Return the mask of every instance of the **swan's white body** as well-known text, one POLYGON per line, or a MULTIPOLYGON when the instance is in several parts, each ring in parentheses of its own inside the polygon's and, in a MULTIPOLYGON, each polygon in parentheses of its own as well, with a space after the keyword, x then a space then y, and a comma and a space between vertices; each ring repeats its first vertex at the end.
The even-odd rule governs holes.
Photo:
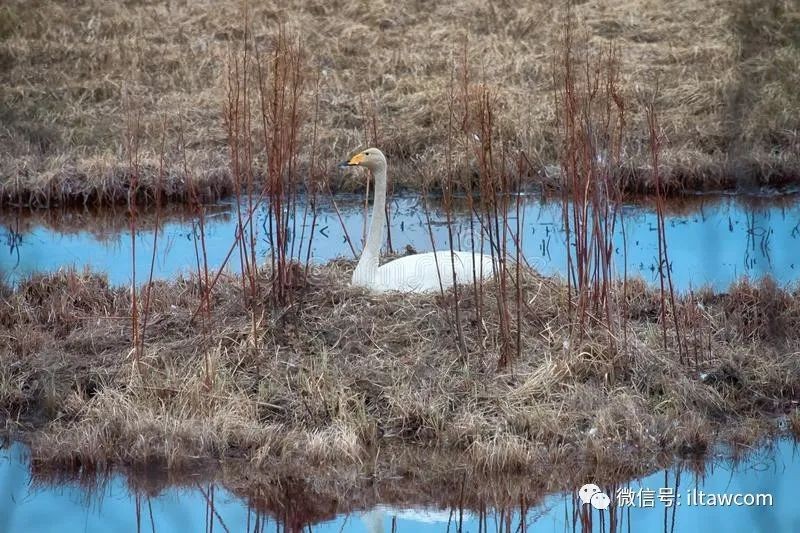
POLYGON ((447 288, 453 286, 453 273, 458 284, 472 283, 475 279, 479 281, 492 277, 495 271, 491 255, 459 251, 445 251, 416 254, 396 259, 383 265, 379 265, 381 248, 386 220, 385 209, 387 184, 385 155, 379 150, 372 147, 353 157, 346 165, 353 166, 365 166, 371 170, 375 181, 374 202, 372 216, 365 246, 352 278, 352 285, 364 287, 376 292, 396 291, 400 292, 423 293, 447 288))
POLYGON ((473 279, 481 280, 492 275, 494 267, 490 256, 457 251, 440 251, 412 255, 399 258, 380 266, 372 262, 364 265, 355 271, 352 280, 353 285, 366 287, 377 292, 394 291, 415 293, 435 291, 453 286, 453 270, 459 284, 472 283, 473 279))

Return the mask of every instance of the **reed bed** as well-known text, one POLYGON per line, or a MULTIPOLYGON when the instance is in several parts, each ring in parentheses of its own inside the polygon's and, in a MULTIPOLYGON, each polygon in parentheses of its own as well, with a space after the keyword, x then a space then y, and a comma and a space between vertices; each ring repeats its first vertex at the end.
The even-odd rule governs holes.
MULTIPOLYGON (((297 169, 309 171, 312 159, 325 162, 326 174, 341 155, 376 139, 396 163, 396 185, 419 189, 424 178, 447 173, 448 124, 446 103, 453 62, 466 47, 478 73, 499 99, 495 120, 507 150, 526 152, 531 180, 562 187, 566 182, 554 143, 559 131, 552 95, 557 87, 554 68, 566 9, 562 3, 516 1, 493 7, 471 0, 430 7, 381 1, 366 9, 358 2, 316 3, 296 0, 279 7, 249 2, 247 15, 240 0, 176 6, 135 2, 109 4, 98 0, 68 7, 51 0, 34 4, 13 0, 0 8, 0 115, 3 156, 0 160, 0 202, 4 205, 125 204, 132 172, 123 154, 125 121, 120 111, 128 101, 141 112, 137 200, 154 201, 165 114, 170 142, 162 186, 165 201, 190 202, 181 150, 174 141, 182 130, 186 155, 200 193, 210 199, 233 192, 235 179, 228 162, 228 135, 220 117, 226 91, 229 54, 246 40, 265 51, 282 28, 302 41, 309 55, 306 73, 319 102, 315 154, 300 153, 297 169)), ((797 32, 799 12, 795 3, 778 0, 716 1, 663 3, 646 0, 579 2, 571 8, 576 31, 593 51, 616 46, 621 87, 629 95, 659 79, 659 120, 669 141, 661 153, 661 177, 666 191, 750 188, 795 183, 800 175, 797 110, 798 61, 797 32)), ((625 110, 629 125, 614 173, 626 191, 654 192, 655 186, 650 164, 644 105, 630 96, 625 110)), ((359 181, 333 175, 332 190, 359 188, 359 181)), ((475 169, 457 157, 457 171, 468 173, 475 169)), ((310 147, 311 126, 300 132, 310 147)), ((254 178, 268 180, 265 169, 254 178)))
MULTIPOLYGON (((101 275, 66 272, 31 278, 13 290, 6 288, 0 313, 0 410, 6 429, 31 442, 36 458, 61 465, 164 464, 177 469, 204 460, 241 459, 261 469, 280 461, 317 465, 360 464, 396 446, 442 450, 484 472, 529 471, 552 463, 611 464, 621 460, 651 464, 654 458, 703 453, 720 442, 749 446, 778 434, 785 416, 795 429, 800 391, 800 353, 797 348, 800 314, 797 290, 786 292, 768 281, 736 283, 725 295, 702 291, 676 298, 676 313, 691 361, 682 362, 661 340, 660 293, 632 280, 625 296, 627 343, 608 344, 608 328, 590 321, 583 337, 576 339, 566 318, 571 301, 566 284, 525 271, 521 277, 522 319, 519 356, 498 372, 503 343, 498 327, 496 293, 490 283, 483 295, 481 320, 476 318, 472 291, 459 291, 465 355, 451 326, 452 291, 438 296, 375 296, 347 286, 352 263, 342 262, 316 267, 295 288, 298 295, 282 316, 262 316, 255 334, 240 279, 223 274, 212 293, 210 319, 201 325, 191 318, 207 296, 197 275, 171 282, 154 282, 150 288, 148 332, 135 365, 130 318, 131 290, 111 287, 101 275)), ((266 295, 271 283, 271 272, 259 271, 258 281, 266 295)))

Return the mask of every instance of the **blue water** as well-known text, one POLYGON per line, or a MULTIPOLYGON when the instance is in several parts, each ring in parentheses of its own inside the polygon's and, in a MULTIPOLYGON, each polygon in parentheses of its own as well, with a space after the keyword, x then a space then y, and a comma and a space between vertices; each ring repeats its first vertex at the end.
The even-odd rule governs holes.
MULTIPOLYGON (((33 482, 28 465, 27 449, 18 443, 0 451, 0 532, 150 531, 167 532, 208 531, 213 524, 213 531, 281 531, 283 524, 268 514, 260 514, 221 486, 205 483, 193 488, 169 488, 156 495, 134 494, 122 475, 113 475, 91 492, 72 484, 48 485, 33 482)), ((631 507, 620 507, 617 496, 618 531, 653 532, 664 531, 665 510, 669 492, 660 489, 672 488, 679 504, 667 510, 667 531, 684 532, 715 531, 735 533, 800 531, 800 508, 797 504, 797 484, 800 479, 800 461, 794 443, 783 439, 771 450, 761 452, 738 464, 720 460, 710 461, 703 476, 682 472, 679 486, 675 489, 677 468, 658 472, 631 482, 621 490, 634 494, 631 507), (717 495, 762 497, 759 505, 707 505, 711 493, 717 495), (655 494, 652 507, 647 506, 647 490, 655 494), (701 506, 699 490, 706 495, 701 506), (638 500, 639 493, 646 495, 642 501, 638 500), (692 490, 695 504, 690 506, 692 490), (672 508, 675 512, 673 530, 672 508)), ((457 531, 459 509, 432 509, 420 502, 420 507, 401 509, 380 505, 371 510, 338 514, 333 519, 316 523, 303 523, 305 531, 332 533, 390 531, 395 520, 395 532, 430 532, 449 531, 457 531)), ((572 494, 554 494, 523 515, 528 532, 572 532, 572 513, 576 511, 572 494)), ((577 526, 577 531, 610 531, 608 511, 593 510, 591 528, 577 526)), ((484 519, 489 531, 503 531, 499 511, 486 501, 488 511, 484 519)), ((461 531, 479 532, 479 513, 465 509, 461 531)), ((511 531, 518 530, 521 516, 518 510, 509 509, 512 514, 511 531)), ((602 480, 593 480, 602 487, 602 480)))
MULTIPOLYGON (((699 200, 694 209, 667 216, 665 229, 673 282, 680 291, 707 285, 722 291, 742 275, 757 278, 768 274, 782 284, 796 282, 800 277, 800 197, 782 198, 780 202, 743 200, 736 197, 724 196, 699 200)), ((106 271, 114 284, 129 284, 132 278, 131 239, 130 231, 114 232, 95 227, 76 232, 61 232, 35 223, 22 233, 0 225, 0 273, 14 280, 34 272, 52 271, 69 266, 106 271)), ((521 208, 522 250, 525 259, 544 274, 565 274, 567 239, 563 228, 560 202, 546 202, 534 197, 525 197, 521 208)), ((652 208, 631 203, 625 206, 615 233, 615 265, 617 274, 638 275, 653 283, 658 281, 658 257, 657 218, 652 208)), ((339 257, 355 257, 345 238, 349 234, 357 252, 360 248, 366 220, 363 202, 353 197, 341 197, 338 202, 342 217, 341 223, 329 201, 320 204, 311 250, 311 260, 320 263, 339 257)), ((423 202, 419 197, 395 197, 391 203, 389 226, 394 250, 404 250, 408 244, 419 252, 448 248, 448 234, 445 215, 440 210, 430 206, 432 245, 423 202)), ((198 225, 187 219, 165 224, 160 231, 156 251, 155 278, 168 278, 197 269, 196 247, 200 234, 198 225)), ((233 214, 233 203, 222 205, 222 211, 206 217, 205 232, 209 268, 216 269, 221 265, 234 240, 237 219, 233 214)), ((137 284, 146 278, 153 251, 154 231, 137 231, 135 240, 137 284)), ((305 260, 312 215, 300 205, 296 217, 295 256, 305 260), (298 243, 305 224, 304 246, 298 243)), ((271 243, 264 206, 255 215, 257 250, 261 261, 268 261, 271 243)), ((455 215, 452 225, 456 249, 473 249, 469 215, 462 212, 455 215)), ((234 271, 241 270, 237 252, 227 266, 234 271)), ((515 230, 517 221, 513 211, 507 225, 515 230)), ((482 247, 476 233, 477 248, 482 247)))

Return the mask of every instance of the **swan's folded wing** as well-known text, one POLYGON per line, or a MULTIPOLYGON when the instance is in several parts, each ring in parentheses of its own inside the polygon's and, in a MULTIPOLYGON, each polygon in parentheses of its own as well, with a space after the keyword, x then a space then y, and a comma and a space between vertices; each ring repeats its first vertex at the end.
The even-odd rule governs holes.
POLYGON ((453 275, 454 269, 456 281, 460 284, 472 283, 475 278, 480 280, 490 277, 494 271, 490 256, 468 252, 456 252, 442 251, 407 256, 397 259, 379 267, 377 276, 378 286, 375 290, 386 291, 413 292, 418 293, 435 291, 453 286, 453 275))

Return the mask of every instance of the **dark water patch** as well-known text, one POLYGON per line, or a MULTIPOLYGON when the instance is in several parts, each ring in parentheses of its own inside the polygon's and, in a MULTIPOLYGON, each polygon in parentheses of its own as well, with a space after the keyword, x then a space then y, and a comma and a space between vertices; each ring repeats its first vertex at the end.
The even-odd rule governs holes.
MULTIPOLYGON (((800 520, 800 510, 795 503, 795 485, 800 476, 800 461, 793 441, 782 440, 737 462, 722 454, 699 463, 687 461, 627 483, 611 484, 601 479, 574 480, 574 490, 544 496, 535 490, 536 480, 521 483, 515 491, 507 482, 492 486, 492 480, 472 479, 457 472, 438 494, 420 485, 418 493, 381 490, 393 481, 376 482, 372 490, 351 490, 367 480, 344 476, 333 484, 340 489, 335 495, 324 495, 298 477, 286 476, 268 486, 260 486, 250 478, 218 474, 215 479, 202 472, 174 479, 161 472, 102 475, 91 473, 70 475, 31 470, 27 447, 15 443, 0 452, 0 531, 200 531, 305 531, 330 532, 427 531, 604 531, 692 532, 706 530, 711 522, 719 531, 734 532, 768 531, 796 531, 800 520), (609 495, 610 507, 601 511, 591 506, 602 499, 594 494, 587 504, 582 503, 579 488, 590 482, 609 495)), ((396 484, 413 487, 415 482, 396 478, 396 484)))
MULTIPOLYGON (((781 285, 800 280, 800 261, 796 253, 800 240, 800 201, 798 195, 741 197, 718 195, 693 197, 668 204, 665 226, 671 272, 676 288, 681 291, 706 285, 722 291, 738 278, 771 276, 781 285)), ((66 214, 46 219, 11 213, 4 215, 0 227, 0 271, 15 280, 35 272, 52 271, 69 266, 107 272, 113 284, 129 284, 134 266, 140 284, 152 261, 155 220, 152 213, 142 212, 133 240, 126 216, 66 214), (135 262, 131 252, 135 243, 135 262)), ((565 274, 567 261, 567 241, 560 202, 527 195, 521 203, 522 247, 523 257, 543 274, 565 274)), ((654 284, 659 278, 658 239, 656 209, 647 199, 625 205, 615 232, 614 258, 617 275, 639 276, 654 284)), ((313 262, 324 262, 339 257, 355 258, 349 242, 358 253, 368 216, 362 199, 350 195, 337 198, 339 214, 329 200, 318 204, 310 257, 313 262)), ((433 200, 429 202, 430 230, 425 210, 427 205, 420 197, 406 196, 391 200, 388 234, 395 252, 440 250, 449 248, 447 218, 433 200)), ((162 217, 155 251, 154 278, 168 278, 197 269, 200 229, 196 219, 186 213, 162 217)), ((209 268, 217 269, 228 254, 238 229, 233 202, 206 207, 204 232, 209 268)), ((466 202, 459 202, 452 223, 455 249, 488 249, 487 242, 479 237, 479 222, 466 211, 466 202)), ((312 227, 312 211, 301 204, 293 214, 293 234, 288 235, 297 258, 306 259, 312 227)), ((265 262, 269 259, 272 242, 266 208, 257 209, 253 222, 258 257, 265 262)), ((236 258, 227 264, 233 271, 241 270, 236 258)), ((509 226, 516 227, 513 206, 509 226)))

